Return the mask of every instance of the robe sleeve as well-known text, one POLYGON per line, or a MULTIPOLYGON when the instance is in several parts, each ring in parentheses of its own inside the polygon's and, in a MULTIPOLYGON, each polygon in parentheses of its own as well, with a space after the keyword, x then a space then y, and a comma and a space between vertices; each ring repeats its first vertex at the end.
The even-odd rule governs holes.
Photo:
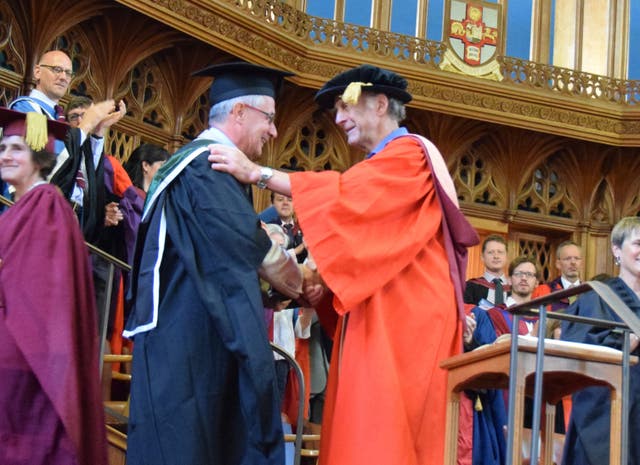
POLYGON ((272 241, 270 249, 260 265, 259 271, 260 277, 271 284, 275 289, 292 298, 297 299, 300 295, 302 291, 302 275, 295 258, 290 254, 281 246, 272 241))
POLYGON ((123 239, 127 254, 126 261, 132 260, 136 238, 144 205, 144 200, 138 193, 127 173, 119 161, 111 155, 106 155, 104 161, 104 182, 106 190, 119 198, 119 208, 123 215, 123 239))
POLYGON ((311 172, 295 173, 290 175, 293 196, 297 215, 309 249, 313 255, 323 279, 335 295, 336 310, 341 314, 365 300, 391 280, 422 251, 426 242, 441 232, 442 213, 436 195, 432 175, 424 154, 418 143, 410 138, 398 138, 373 157, 357 164, 343 174, 331 171, 316 173, 311 172), (375 263, 386 266, 370 266, 375 263))

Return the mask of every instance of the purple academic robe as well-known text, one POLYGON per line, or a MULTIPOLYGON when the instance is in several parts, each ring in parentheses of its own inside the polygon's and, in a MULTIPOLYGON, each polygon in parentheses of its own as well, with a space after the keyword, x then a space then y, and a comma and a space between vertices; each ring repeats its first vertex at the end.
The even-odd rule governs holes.
POLYGON ((60 465, 64 464, 103 465, 107 464, 104 420, 99 386, 98 345, 95 302, 86 246, 76 218, 68 203, 55 186, 44 184, 34 188, 0 217, 0 383, 0 463, 4 465, 60 465))

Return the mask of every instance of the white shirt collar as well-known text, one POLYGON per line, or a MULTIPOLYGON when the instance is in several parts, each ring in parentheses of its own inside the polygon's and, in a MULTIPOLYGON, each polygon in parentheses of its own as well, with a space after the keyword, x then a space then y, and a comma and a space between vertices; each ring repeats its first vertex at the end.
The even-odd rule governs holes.
POLYGON ((219 129, 214 127, 210 127, 198 135, 196 139, 207 139, 214 140, 224 145, 232 146, 233 148, 237 146, 230 140, 226 134, 219 129))
POLYGON ((507 307, 511 307, 518 304, 519 303, 515 301, 512 296, 508 296, 506 300, 505 299, 505 303, 507 307))
POLYGON ((46 95, 42 92, 36 89, 33 89, 28 96, 36 98, 45 102, 49 104, 52 108, 59 104, 57 103, 52 100, 46 95))
POLYGON ((489 282, 490 282, 494 281, 492 280, 498 278, 502 281, 503 285, 508 283, 506 276, 503 274, 497 277, 487 271, 483 274, 484 279, 485 279, 489 282))
POLYGON ((563 289, 567 289, 571 287, 576 286, 580 284, 580 280, 579 279, 577 280, 573 283, 569 282, 564 276, 561 276, 561 282, 563 289))

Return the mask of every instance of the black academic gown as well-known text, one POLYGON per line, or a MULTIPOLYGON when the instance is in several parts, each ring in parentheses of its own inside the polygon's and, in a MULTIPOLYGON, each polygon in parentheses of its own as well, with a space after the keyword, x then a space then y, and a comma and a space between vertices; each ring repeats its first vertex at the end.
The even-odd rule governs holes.
MULTIPOLYGON (((127 464, 132 465, 220 465, 280 465, 284 463, 283 435, 276 392, 274 363, 265 328, 257 270, 270 246, 270 241, 260 226, 242 185, 229 175, 211 170, 206 151, 191 162, 150 205, 140 227, 132 280, 133 310, 127 325, 127 332, 147 323, 152 301, 153 275, 159 245, 157 232, 161 225, 163 206, 166 219, 166 244, 159 266, 159 303, 156 328, 135 335, 127 464)), ((174 169, 176 163, 169 164, 161 176, 174 169)))
MULTIPOLYGON (((472 465, 504 465, 506 461, 506 440, 503 428, 507 425, 507 413, 503 391, 496 389, 486 389, 475 391, 465 391, 474 404, 473 419, 473 434, 472 465)), ((477 307, 471 310, 475 317, 477 325, 473 335, 473 348, 483 345, 493 343, 497 337, 496 330, 488 312, 477 307)))
POLYGON ((83 158, 85 162, 87 188, 84 194, 83 203, 82 231, 87 242, 93 243, 99 238, 104 222, 105 193, 103 159, 101 155, 98 166, 94 166, 93 154, 89 136, 85 139, 84 143, 80 144, 81 132, 78 128, 72 128, 68 131, 65 141, 65 147, 69 155, 67 159, 49 181, 60 188, 66 198, 70 200, 76 181, 77 172, 80 168, 83 158))
MULTIPOLYGON (((567 465, 606 465, 609 461, 610 407, 610 390, 604 387, 590 387, 574 393, 569 428, 566 436, 563 463, 567 465)), ((630 370, 630 395, 628 408, 629 414, 629 456, 628 465, 640 465, 640 444, 637 440, 640 434, 640 365, 633 365, 630 370)), ((578 324, 565 324, 562 329, 562 339, 610 347, 621 350, 622 346, 622 336, 604 328, 599 328, 578 324)), ((567 309, 567 313, 594 318, 621 321, 599 297, 592 291, 583 295, 567 309)), ((636 315, 640 317, 640 301, 632 290, 618 277, 606 282, 629 307, 636 315)), ((632 354, 639 355, 640 351, 636 349, 632 354)))

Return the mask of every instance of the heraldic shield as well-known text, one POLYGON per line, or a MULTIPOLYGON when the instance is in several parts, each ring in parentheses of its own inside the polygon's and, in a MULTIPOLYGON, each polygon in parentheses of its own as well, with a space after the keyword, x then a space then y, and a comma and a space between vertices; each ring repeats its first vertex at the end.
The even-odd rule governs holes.
POLYGON ((491 3, 479 1, 447 0, 445 11, 445 42, 448 48, 440 67, 445 70, 497 80, 501 80, 502 78, 496 57, 503 53, 503 28, 502 5, 497 3, 491 3))

